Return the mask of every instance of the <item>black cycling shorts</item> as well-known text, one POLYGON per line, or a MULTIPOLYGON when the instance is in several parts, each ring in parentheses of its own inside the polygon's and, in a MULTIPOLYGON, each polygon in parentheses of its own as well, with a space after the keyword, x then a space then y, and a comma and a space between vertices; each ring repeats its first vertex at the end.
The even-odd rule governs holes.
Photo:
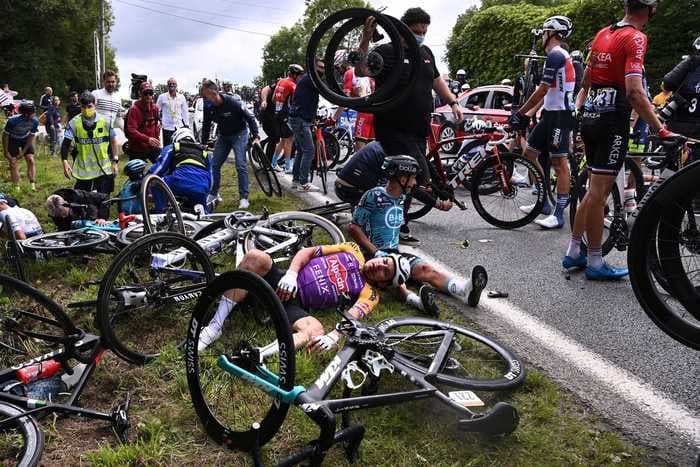
POLYGON ((358 205, 361 198, 364 193, 361 189, 344 185, 336 181, 335 184, 335 193, 338 198, 342 201, 350 204, 353 209, 358 205))
POLYGON ((283 117, 277 116, 276 119, 278 132, 277 133, 279 138, 286 139, 284 138, 289 138, 293 136, 293 132, 289 124, 287 117, 283 117))
POLYGON ((593 174, 616 176, 623 165, 627 153, 630 127, 629 122, 629 117, 621 116, 617 114, 606 115, 595 113, 585 113, 581 125, 581 134, 585 147, 587 165, 593 174))
MULTIPOLYGON (((11 157, 15 158, 19 156, 20 151, 25 147, 26 141, 18 140, 11 138, 9 138, 8 145, 8 151, 11 157)), ((35 151, 33 145, 30 144, 25 152, 25 156, 28 155, 34 155, 35 151)))
POLYGON ((543 111, 541 119, 529 135, 527 142, 528 148, 540 154, 552 157, 566 157, 571 150, 572 135, 575 124, 575 119, 571 111, 560 110, 562 111, 543 111))
MULTIPOLYGON (((288 317, 290 325, 293 325, 298 320, 309 316, 307 310, 302 307, 298 299, 298 295, 290 301, 283 303, 283 305, 288 317)), ((285 275, 286 271, 281 270, 273 263, 270 270, 263 278, 275 291, 281 279, 285 275)))
POLYGON ((280 138, 279 133, 279 125, 275 119, 274 115, 264 111, 261 115, 261 123, 264 131, 269 141, 274 142, 278 142, 280 138))

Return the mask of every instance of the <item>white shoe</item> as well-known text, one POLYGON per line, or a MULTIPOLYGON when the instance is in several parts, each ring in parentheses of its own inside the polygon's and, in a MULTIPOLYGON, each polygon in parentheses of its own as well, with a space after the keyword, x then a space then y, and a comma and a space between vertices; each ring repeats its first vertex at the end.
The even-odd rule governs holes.
POLYGON ((245 198, 242 198, 239 203, 239 209, 248 209, 250 205, 249 201, 245 198))
POLYGON ((520 206, 519 208, 522 212, 528 214, 532 212, 536 205, 537 204, 530 204, 532 205, 520 206))
POLYGON ((518 186, 529 186, 530 183, 526 177, 516 172, 512 174, 511 183, 512 183, 518 186))
POLYGON ((222 333, 221 329, 212 329, 215 327, 210 325, 201 330, 199 339, 198 344, 198 351, 201 352, 214 342, 220 338, 222 333))
POLYGON ((299 186, 298 191, 301 192, 321 192, 320 188, 317 187, 311 183, 307 183, 299 186))
POLYGON ((553 215, 551 215, 543 219, 536 219, 534 222, 540 226, 545 229, 559 229, 564 226, 564 222, 559 223, 559 219, 553 215))
POLYGON ((220 193, 217 193, 216 198, 216 202, 219 203, 223 202, 223 198, 221 197, 220 193))
POLYGON ((207 195, 206 204, 210 206, 217 202, 217 197, 218 196, 209 194, 207 195))

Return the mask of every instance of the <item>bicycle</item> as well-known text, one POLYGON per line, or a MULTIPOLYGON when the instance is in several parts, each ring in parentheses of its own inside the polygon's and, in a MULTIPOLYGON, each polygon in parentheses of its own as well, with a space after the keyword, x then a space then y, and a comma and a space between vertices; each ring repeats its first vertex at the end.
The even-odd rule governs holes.
POLYGON ((327 131, 328 125, 317 119, 313 122, 312 132, 314 139, 314 156, 309 176, 309 182, 313 182, 314 173, 317 173, 321 181, 324 195, 328 193, 327 186, 327 177, 329 160, 333 160, 328 154, 339 154, 339 145, 335 136, 331 131, 327 131))
POLYGON ((246 252, 252 249, 263 249, 278 263, 289 261, 299 249, 308 246, 343 242, 344 238, 339 229, 329 221, 309 213, 291 212, 258 216, 239 210, 206 226, 191 239, 177 233, 163 232, 148 235, 124 249, 117 255, 104 276, 98 293, 96 319, 97 325, 107 345, 122 358, 134 364, 143 364, 158 356, 163 348, 170 344, 178 345, 183 339, 185 327, 190 315, 189 301, 198 297, 215 275, 214 260, 222 270, 236 268, 246 252), (230 251, 233 257, 230 262, 226 255, 230 251))
POLYGON ((34 466, 39 463, 44 445, 44 436, 38 424, 37 418, 52 414, 72 415, 107 421, 112 427, 119 440, 125 442, 128 435, 130 398, 128 392, 123 402, 109 413, 81 407, 78 400, 106 349, 102 345, 99 336, 88 334, 76 327, 58 304, 28 284, 7 276, 0 274, 0 287, 2 294, 0 302, 0 371, 0 462, 4 465, 34 466))
POLYGON ((282 195, 282 188, 276 173, 271 164, 271 160, 266 154, 261 145, 253 144, 251 137, 248 144, 247 149, 248 158, 252 168, 254 176, 259 186, 266 196, 270 197, 274 194, 281 197, 282 195))
MULTIPOLYGON (((700 254, 700 230, 697 225, 700 214, 700 193, 697 182, 700 171, 700 163, 694 162, 677 171, 673 166, 667 167, 648 190, 635 212, 630 215, 631 232, 627 257, 632 287, 641 306, 652 321, 664 332, 677 341, 693 349, 700 350, 700 283, 698 279, 698 258, 700 254)), ((669 152, 677 154, 685 143, 686 138, 679 138, 674 141, 662 143, 669 152)))
POLYGON ((355 460, 364 432, 364 426, 351 423, 350 411, 402 403, 417 399, 436 398, 463 418, 458 423, 460 430, 494 434, 510 434, 518 425, 517 409, 506 403, 497 402, 490 411, 479 409, 485 404, 474 391, 490 392, 515 388, 523 383, 525 375, 523 363, 509 350, 491 339, 459 326, 426 318, 392 318, 373 325, 361 324, 344 312, 347 302, 337 304, 343 319, 335 327, 346 339, 345 343, 311 386, 295 385, 296 365, 292 334, 284 308, 271 287, 259 277, 247 271, 233 271, 220 276, 209 285, 195 305, 185 344, 185 361, 190 394, 196 411, 208 435, 216 442, 232 449, 252 452, 256 465, 261 465, 260 448, 274 437, 285 419, 290 405, 296 405, 320 427, 319 437, 282 461, 279 465, 293 465, 307 459, 313 465, 321 465, 328 450, 336 443, 347 442, 346 455, 349 461, 355 460), (202 351, 198 351, 199 333, 211 320, 220 296, 231 288, 233 283, 239 291, 247 292, 246 297, 225 321, 221 337, 202 351), (397 374, 413 385, 416 389, 376 394, 382 374, 397 374), (332 388, 341 379, 346 383, 342 398, 326 399, 332 388), (257 309, 267 314, 268 320, 249 319, 257 309), (342 414, 340 431, 336 431, 336 414, 342 414), (352 396, 352 390, 361 389, 361 395, 352 396), (445 393, 441 387, 460 389, 445 393))
POLYGON ((336 166, 343 164, 355 153, 354 129, 351 123, 351 117, 350 113, 355 111, 347 108, 341 115, 335 125, 331 130, 338 142, 338 157, 332 159, 329 165, 329 170, 336 168, 336 166))
MULTIPOLYGON (((430 179, 425 188, 431 191, 441 199, 451 200, 462 210, 466 210, 467 206, 456 198, 456 189, 461 186, 470 192, 472 204, 481 217, 490 224, 500 228, 509 229, 518 228, 528 224, 540 214, 544 201, 544 176, 531 161, 517 154, 505 152, 505 144, 510 136, 503 126, 491 126, 476 134, 468 134, 468 128, 465 128, 465 135, 446 140, 438 140, 439 125, 432 124, 428 140, 429 153, 425 156, 429 162, 430 179), (472 140, 462 146, 454 163, 448 167, 444 165, 439 152, 443 144, 472 140), (518 208, 522 205, 532 204, 532 197, 536 198, 532 212, 525 213, 518 208), (511 211, 506 212, 507 207, 512 207, 511 211)), ((434 206, 423 205, 407 213, 407 220, 415 220, 427 214, 434 206)))

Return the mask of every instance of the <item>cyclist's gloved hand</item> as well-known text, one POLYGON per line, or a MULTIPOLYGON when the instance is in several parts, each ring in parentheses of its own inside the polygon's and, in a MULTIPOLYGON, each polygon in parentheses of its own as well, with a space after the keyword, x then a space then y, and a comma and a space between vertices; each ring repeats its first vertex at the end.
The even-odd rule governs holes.
POLYGON ((334 331, 327 334, 315 337, 312 341, 310 345, 310 350, 315 351, 328 351, 336 348, 340 337, 338 333, 334 331))
POLYGON ((529 117, 519 112, 515 112, 509 117, 508 121, 511 126, 516 129, 525 128, 529 125, 530 119, 529 117))
POLYGON ((280 280, 277 287, 277 294, 282 301, 286 301, 294 297, 297 291, 297 279, 298 273, 289 269, 285 274, 280 280))
POLYGON ((671 139, 675 137, 678 137, 679 135, 669 130, 664 126, 658 132, 657 136, 662 139, 671 139))

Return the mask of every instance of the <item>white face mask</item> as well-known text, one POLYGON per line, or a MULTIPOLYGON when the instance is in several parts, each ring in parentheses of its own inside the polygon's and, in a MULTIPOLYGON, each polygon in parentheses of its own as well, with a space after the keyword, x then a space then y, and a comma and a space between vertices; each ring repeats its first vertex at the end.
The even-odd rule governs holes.
POLYGON ((424 42, 425 38, 425 36, 416 34, 414 32, 414 36, 418 45, 418 46, 422 46, 424 42))

